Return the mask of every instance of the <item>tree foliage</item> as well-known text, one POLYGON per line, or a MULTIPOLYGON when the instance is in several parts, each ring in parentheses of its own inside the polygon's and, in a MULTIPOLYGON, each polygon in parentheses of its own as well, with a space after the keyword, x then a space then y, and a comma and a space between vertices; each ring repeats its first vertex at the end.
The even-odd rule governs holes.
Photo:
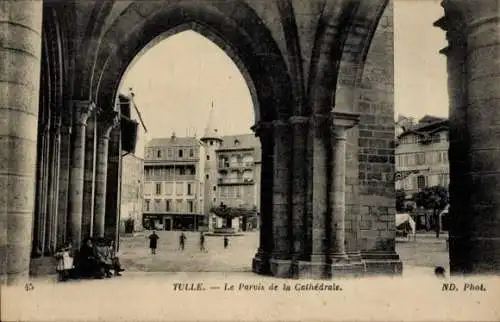
POLYGON ((404 191, 405 190, 398 189, 400 190, 396 190, 396 210, 399 212, 403 212, 406 210, 405 207, 405 199, 406 195, 404 191))
POLYGON ((444 209, 449 202, 449 198, 448 191, 446 188, 439 186, 435 186, 431 187, 427 187, 418 192, 413 195, 413 199, 418 207, 422 207, 426 209, 431 209, 436 211, 444 209))
POLYGON ((248 207, 243 206, 237 207, 232 207, 228 206, 223 203, 222 202, 219 206, 213 207, 212 206, 211 212, 218 216, 222 218, 228 219, 228 218, 232 219, 238 217, 248 217, 253 216, 257 214, 257 210, 256 206, 248 207))

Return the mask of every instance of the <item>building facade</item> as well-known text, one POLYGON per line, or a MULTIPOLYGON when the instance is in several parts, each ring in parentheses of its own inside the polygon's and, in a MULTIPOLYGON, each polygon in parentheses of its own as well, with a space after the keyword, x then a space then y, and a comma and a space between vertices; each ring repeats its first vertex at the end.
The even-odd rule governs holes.
POLYGON ((395 164, 396 168, 395 183, 396 190, 403 190, 408 198, 425 187, 440 186, 448 188, 450 180, 450 173, 448 156, 449 144, 449 127, 448 120, 445 119, 426 116, 413 126, 407 128, 398 137, 395 152, 395 164))
POLYGON ((143 196, 144 174, 144 160, 141 158, 133 154, 127 154, 122 157, 121 172, 120 215, 120 233, 127 232, 127 221, 131 221, 132 225, 133 231, 138 231, 143 229, 143 196))
MULTIPOLYGON (((259 139, 253 134, 240 134, 242 135, 223 136, 221 144, 217 152, 217 171, 218 175, 217 182, 218 198, 219 202, 231 207, 242 207, 250 210, 254 209, 256 210, 260 209, 261 155, 261 148, 259 139)), ((248 224, 245 219, 240 222, 239 220, 232 225, 242 229, 255 228, 257 221, 248 224)))
POLYGON ((180 229, 196 230, 203 223, 204 205, 204 179, 205 153, 203 143, 195 137, 177 137, 174 132, 170 138, 159 138, 150 140, 145 146, 144 175, 144 187, 143 224, 146 229, 163 229, 167 230, 180 229))

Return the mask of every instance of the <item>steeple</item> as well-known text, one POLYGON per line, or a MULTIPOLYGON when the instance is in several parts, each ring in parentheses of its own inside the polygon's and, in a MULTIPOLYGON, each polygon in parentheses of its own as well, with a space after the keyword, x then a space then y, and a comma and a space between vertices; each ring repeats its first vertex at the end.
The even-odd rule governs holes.
POLYGON ((212 100, 207 125, 204 134, 201 140, 204 141, 212 139, 217 140, 221 140, 221 138, 216 127, 215 128, 214 111, 214 105, 212 100))

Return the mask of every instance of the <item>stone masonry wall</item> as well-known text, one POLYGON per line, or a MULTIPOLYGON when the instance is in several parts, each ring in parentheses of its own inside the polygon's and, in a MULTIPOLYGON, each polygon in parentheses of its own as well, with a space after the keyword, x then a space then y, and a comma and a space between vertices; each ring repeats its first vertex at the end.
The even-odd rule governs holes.
POLYGON ((394 54, 393 45, 393 6, 391 1, 386 8, 374 36, 367 58, 357 105, 361 116, 359 128, 359 196, 360 214, 358 247, 363 251, 376 251, 389 252, 394 251, 395 225, 394 174, 394 75, 393 58, 394 54))

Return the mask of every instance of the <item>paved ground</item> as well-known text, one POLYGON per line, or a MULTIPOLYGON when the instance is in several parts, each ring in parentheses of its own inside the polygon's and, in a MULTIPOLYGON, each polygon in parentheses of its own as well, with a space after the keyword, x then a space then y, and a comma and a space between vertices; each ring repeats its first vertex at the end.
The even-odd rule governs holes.
POLYGON ((123 238, 121 253, 122 260, 127 269, 123 276, 100 280, 81 280, 58 283, 52 278, 39 278, 30 280, 32 289, 27 292, 23 284, 2 289, 1 320, 58 321, 202 321, 237 321, 290 320, 294 321, 341 320, 389 321, 500 320, 500 309, 497 304, 500 293, 500 280, 492 277, 458 278, 438 280, 432 272, 434 266, 447 263, 445 239, 437 240, 428 235, 417 237, 417 242, 397 242, 397 248, 406 265, 402 277, 338 278, 331 281, 289 280, 261 276, 249 272, 251 260, 257 248, 258 233, 250 233, 243 237, 233 238, 229 249, 224 250, 221 238, 207 237, 208 254, 199 253, 197 243, 198 234, 189 233, 185 253, 177 252, 177 233, 160 232, 159 253, 154 257, 148 253, 146 234, 123 238), (310 283, 336 284, 340 289, 336 291, 311 291, 303 288, 310 283), (203 283, 203 291, 175 291, 176 283, 203 283), (484 284, 488 291, 467 292, 463 290, 464 284, 471 283, 484 284), (455 292, 442 292, 443 282, 455 282, 460 290, 455 292), (226 286, 234 285, 235 291, 225 290, 226 286), (284 284, 290 285, 290 291, 285 291, 284 284), (277 290, 269 290, 275 284, 277 290))
MULTIPOLYGON (((199 233, 186 232, 187 240, 184 252, 178 251, 178 240, 179 232, 170 232, 160 231, 158 233, 160 238, 156 256, 151 255, 148 246, 147 233, 139 233, 132 237, 121 237, 120 255, 123 265, 130 271, 159 272, 250 272, 252 259, 258 248, 259 237, 258 232, 249 232, 242 236, 230 237, 230 245, 228 249, 223 249, 223 239, 219 237, 206 237, 206 246, 208 253, 199 252, 199 233)), ((446 246, 446 234, 437 240, 433 234, 418 234, 416 241, 401 238, 397 240, 396 249, 404 263, 405 267, 410 266, 421 270, 428 268, 430 272, 437 266, 448 267, 448 256, 446 246)))

